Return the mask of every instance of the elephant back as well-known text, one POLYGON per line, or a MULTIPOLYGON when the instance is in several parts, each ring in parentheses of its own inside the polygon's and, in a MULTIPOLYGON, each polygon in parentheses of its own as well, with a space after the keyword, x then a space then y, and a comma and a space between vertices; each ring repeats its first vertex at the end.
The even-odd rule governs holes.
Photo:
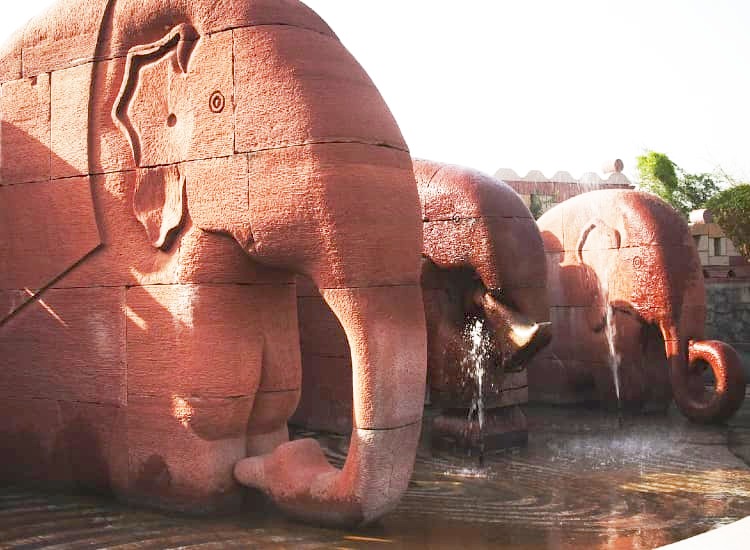
MULTIPOLYGON (((132 187, 130 175, 135 169, 217 158, 231 159, 237 155, 265 152, 254 171, 259 190, 275 186, 276 166, 285 165, 302 173, 288 175, 301 181, 304 170, 314 171, 324 155, 340 164, 340 150, 329 147, 308 155, 299 147, 333 143, 385 147, 397 154, 400 172, 410 165, 407 148, 394 119, 371 80, 326 24, 304 4, 295 0, 62 0, 18 31, 0 51, 2 134, 0 182, 3 186, 0 267, 4 288, 42 289, 65 274, 102 244, 100 210, 107 207, 97 196, 94 174, 122 174, 123 185, 132 187), (162 98, 170 94, 151 73, 125 74, 137 64, 128 64, 128 56, 163 42, 175 35, 189 55, 183 68, 195 105, 189 107, 189 126, 177 126, 181 141, 176 152, 133 125, 134 132, 123 132, 113 113, 118 97, 162 98), (75 227, 71 227, 70 212, 76 211, 75 227), (41 200, 28 202, 29 192, 41 200), (284 151, 301 151, 298 156, 284 151)), ((221 211, 223 205, 207 203, 205 213, 221 211)), ((194 183, 206 174, 195 169, 194 183)), ((166 115, 161 123, 166 131, 169 121, 166 115)), ((146 116, 146 129, 155 126, 146 116)), ((170 48, 163 48, 165 60, 170 48)))
POLYGON ((476 271, 487 288, 545 288, 546 281, 540 236, 532 215, 516 192, 504 182, 481 172, 463 167, 423 160, 415 160, 414 167, 421 202, 424 227, 424 254, 439 266, 455 268, 461 265, 476 271))

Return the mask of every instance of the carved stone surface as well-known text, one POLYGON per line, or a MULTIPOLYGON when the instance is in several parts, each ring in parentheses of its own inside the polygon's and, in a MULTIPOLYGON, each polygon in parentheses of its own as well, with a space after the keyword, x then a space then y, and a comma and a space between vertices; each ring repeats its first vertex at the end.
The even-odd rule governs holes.
MULTIPOLYGON (((506 407, 513 407, 528 400, 525 370, 519 370, 530 356, 545 344, 547 327, 541 324, 550 318, 546 298, 546 273, 542 241, 532 217, 515 192, 499 180, 464 168, 417 160, 414 166, 422 207, 424 228, 422 283, 427 329, 429 391, 433 405, 453 410, 451 418, 436 419, 433 430, 437 441, 450 440, 464 447, 475 447, 480 438, 467 418, 469 409, 478 395, 476 376, 469 357, 472 344, 466 333, 476 319, 484 321, 485 353, 485 374, 483 378, 483 404, 488 409, 485 433, 487 445, 501 445, 519 441, 517 437, 502 435, 526 433, 523 414, 488 410, 506 407), (516 372, 505 372, 508 364, 514 364, 516 372)), ((304 374, 302 400, 293 420, 307 427, 340 432, 348 430, 351 420, 351 403, 349 350, 341 326, 308 280, 298 284, 298 306, 304 374)))
POLYGON ((0 478, 112 490, 123 499, 177 510, 204 511, 232 509, 241 502, 241 484, 260 489, 296 517, 338 523, 369 522, 395 506, 410 477, 421 419, 426 350, 419 274, 422 230, 410 156, 396 124, 372 82, 323 21, 297 0, 62 0, 15 35, 0 51, 1 121, 0 206, 0 478), (294 272, 311 278, 347 329, 355 372, 355 443, 342 472, 328 466, 314 442, 287 443, 286 422, 299 400, 301 372, 294 272))
POLYGON ((672 208, 653 195, 627 190, 589 192, 564 202, 547 212, 538 220, 547 256, 553 336, 551 344, 528 367, 531 399, 559 402, 597 400, 613 407, 619 403, 626 408, 654 407, 665 409, 672 397, 685 416, 698 421, 721 421, 731 416, 742 403, 745 385, 740 360, 732 348, 718 341, 703 341, 706 310, 704 285, 700 261, 685 220, 672 208), (703 369, 711 366, 716 382, 715 391, 704 393, 703 369))

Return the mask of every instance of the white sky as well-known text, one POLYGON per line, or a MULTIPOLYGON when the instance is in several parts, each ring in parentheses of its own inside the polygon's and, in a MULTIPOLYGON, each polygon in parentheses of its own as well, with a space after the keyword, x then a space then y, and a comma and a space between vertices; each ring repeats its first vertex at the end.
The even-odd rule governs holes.
MULTIPOLYGON (((718 166, 740 179, 750 180, 750 0, 404 0, 306 0, 321 15, 370 74, 395 115, 414 156, 463 164, 491 173, 500 167, 512 168, 521 175, 536 168, 548 175, 563 169, 578 177, 585 171, 598 171, 605 159, 623 158, 626 174, 634 180, 635 157, 648 148, 665 153, 688 172, 712 171, 718 166)), ((50 4, 52 0, 1 1, 0 40, 50 4)))

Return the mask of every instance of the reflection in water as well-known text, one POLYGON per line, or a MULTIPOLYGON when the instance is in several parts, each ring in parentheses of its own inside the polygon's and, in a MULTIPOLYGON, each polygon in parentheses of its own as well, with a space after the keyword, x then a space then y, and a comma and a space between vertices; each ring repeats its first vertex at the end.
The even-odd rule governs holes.
MULTIPOLYGON (((601 412, 561 408, 529 408, 530 440, 527 448, 487 454, 482 469, 471 458, 432 452, 425 443, 420 449, 412 481, 399 507, 377 524, 366 529, 342 531, 290 522, 264 504, 232 518, 200 519, 129 509, 110 501, 83 497, 49 496, 13 488, 0 489, 0 548, 32 544, 38 548, 57 545, 65 548, 116 546, 123 548, 199 547, 204 548, 248 547, 307 548, 428 548, 607 549, 649 549, 679 540, 750 515, 750 469, 734 455, 744 456, 750 444, 750 411, 741 411, 729 427, 699 426, 687 422, 679 415, 628 418, 622 430, 615 430, 616 417, 601 412), (731 453, 726 442, 733 441, 731 453)), ((330 460, 340 466, 347 455, 346 437, 317 435, 330 460)), ((430 433, 423 433, 423 441, 430 442, 430 433)))
POLYGON ((488 478, 488 471, 482 467, 479 468, 475 467, 460 467, 462 468, 447 469, 441 474, 446 477, 467 478, 488 478))
POLYGON ((626 483, 620 487, 624 490, 635 491, 643 493, 658 493, 665 494, 686 493, 709 496, 707 501, 715 504, 717 498, 728 497, 736 497, 750 499, 750 471, 733 469, 719 469, 698 474, 687 473, 681 474, 666 472, 645 475, 637 482, 626 483))

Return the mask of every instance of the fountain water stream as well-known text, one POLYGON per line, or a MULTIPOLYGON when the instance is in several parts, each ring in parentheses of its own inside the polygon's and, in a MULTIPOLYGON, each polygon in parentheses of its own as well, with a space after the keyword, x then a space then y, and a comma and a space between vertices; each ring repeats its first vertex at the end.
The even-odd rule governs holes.
POLYGON ((609 365, 612 371, 615 390, 619 409, 620 399, 620 391, 619 368, 621 360, 621 355, 616 351, 615 341, 617 333, 615 322, 614 309, 612 305, 608 303, 604 306, 606 311, 605 318, 605 335, 607 340, 609 353, 609 365))
POLYGON ((483 435, 485 416, 484 389, 484 380, 492 345, 491 339, 485 328, 485 320, 481 318, 474 318, 469 321, 464 330, 464 336, 469 344, 467 353, 464 359, 464 368, 468 370, 475 384, 475 391, 471 406, 468 413, 468 421, 470 426, 476 417, 479 429, 480 451, 479 458, 481 463, 483 459, 483 435))
POLYGON ((620 372, 621 354, 617 351, 616 346, 617 330, 615 316, 615 310, 609 299, 609 287, 607 275, 607 270, 601 270, 606 275, 599 279, 598 283, 604 310, 604 332, 608 347, 608 361, 612 376, 616 395, 619 427, 623 427, 622 404, 620 390, 620 372))

